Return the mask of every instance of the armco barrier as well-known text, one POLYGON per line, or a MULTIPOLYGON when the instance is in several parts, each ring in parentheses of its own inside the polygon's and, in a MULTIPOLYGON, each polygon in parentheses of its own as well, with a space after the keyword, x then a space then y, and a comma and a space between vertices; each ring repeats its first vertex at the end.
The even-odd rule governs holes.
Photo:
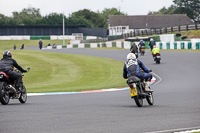
MULTIPOLYGON (((114 42, 98 43, 88 43, 74 44, 66 45, 62 46, 64 45, 59 45, 55 47, 50 46, 44 49, 50 49, 54 48, 58 49, 65 48, 90 48, 107 47, 115 47, 119 48, 130 49, 131 45, 132 45, 131 42, 127 41, 121 42, 118 41, 114 42)), ((160 48, 161 50, 164 49, 194 49, 192 50, 200 49, 200 42, 156 42, 156 47, 160 48)), ((139 43, 139 42, 135 42, 137 46, 139 43)))

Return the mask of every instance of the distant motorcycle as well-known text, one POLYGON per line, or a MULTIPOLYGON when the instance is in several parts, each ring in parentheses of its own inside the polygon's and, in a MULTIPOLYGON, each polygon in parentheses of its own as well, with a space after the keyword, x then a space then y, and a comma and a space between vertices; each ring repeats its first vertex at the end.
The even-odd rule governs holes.
POLYGON ((157 63, 155 64, 160 64, 161 57, 160 53, 156 53, 155 57, 154 55, 154 61, 157 63))
MULTIPOLYGON (((15 83, 15 81, 10 80, 8 75, 6 73, 2 72, 0 72, 0 100, 1 104, 6 105, 9 103, 10 99, 18 99, 21 103, 25 103, 27 99, 27 94, 25 86, 24 86, 22 82, 22 84, 19 89, 20 89, 20 93, 18 94, 16 94, 15 83)), ((27 68, 28 72, 30 69, 31 68, 27 68)), ((15 70, 20 73, 22 72, 15 70)), ((24 76, 23 74, 22 76, 24 76)))
POLYGON ((144 55, 145 53, 145 46, 141 46, 141 48, 140 55, 144 55))
POLYGON ((135 76, 130 76, 132 77, 129 77, 127 82, 130 88, 129 87, 131 98, 133 98, 134 99, 136 104, 138 107, 142 107, 143 105, 143 99, 145 99, 145 97, 149 105, 153 105, 154 103, 153 92, 146 92, 144 91, 145 87, 145 85, 144 81, 139 78, 135 76))

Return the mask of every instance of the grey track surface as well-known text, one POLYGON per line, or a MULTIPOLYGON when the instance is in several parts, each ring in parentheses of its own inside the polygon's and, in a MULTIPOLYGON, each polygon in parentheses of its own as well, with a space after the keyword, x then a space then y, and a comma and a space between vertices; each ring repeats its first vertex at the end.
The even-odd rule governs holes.
MULTIPOLYGON (((161 52, 162 56, 161 64, 157 65, 153 61, 149 51, 146 51, 145 56, 139 57, 147 67, 152 69, 161 79, 158 78, 159 83, 152 86, 154 93, 155 105, 149 106, 145 100, 143 108, 138 108, 135 103, 130 97, 128 90, 111 92, 94 93, 84 94, 64 95, 36 96, 28 97, 28 100, 26 104, 21 104, 16 100, 11 100, 9 105, 6 106, 0 105, 0 133, 78 133, 100 133, 104 132, 109 133, 138 133, 162 131, 176 129, 194 127, 200 126, 200 64, 200 53, 196 52, 175 52, 163 51, 161 52)), ((64 49, 58 50, 49 50, 47 51, 66 53, 81 54, 115 59, 120 61, 125 60, 128 50, 110 50, 88 49, 64 49)), ((29 48, 32 49, 39 49, 37 48, 29 48)))

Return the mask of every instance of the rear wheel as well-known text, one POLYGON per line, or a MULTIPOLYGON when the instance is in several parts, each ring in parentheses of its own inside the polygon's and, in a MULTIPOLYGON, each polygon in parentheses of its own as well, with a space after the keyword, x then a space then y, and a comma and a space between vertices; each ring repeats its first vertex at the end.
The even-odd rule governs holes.
POLYGON ((138 107, 142 107, 143 105, 143 99, 142 99, 137 96, 134 97, 135 102, 138 107))
POLYGON ((158 64, 160 64, 160 59, 158 59, 158 64))
POLYGON ((138 86, 136 86, 137 92, 137 96, 134 96, 134 98, 135 102, 138 107, 142 107, 143 105, 143 99, 140 97, 139 96, 141 92, 138 86))
POLYGON ((146 97, 146 99, 149 105, 153 105, 154 103, 153 93, 149 93, 149 96, 146 97))
POLYGON ((25 86, 23 85, 21 92, 21 97, 20 95, 19 100, 21 103, 25 103, 27 99, 27 94, 25 86))
POLYGON ((0 101, 3 105, 7 105, 8 104, 10 99, 8 91, 6 89, 6 85, 8 85, 4 82, 0 82, 0 101))

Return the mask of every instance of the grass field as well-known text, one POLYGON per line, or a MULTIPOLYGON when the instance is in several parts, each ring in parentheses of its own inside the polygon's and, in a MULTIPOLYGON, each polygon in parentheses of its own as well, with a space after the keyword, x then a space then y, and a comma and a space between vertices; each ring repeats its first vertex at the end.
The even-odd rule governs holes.
MULTIPOLYGON (((2 50, 13 49, 15 43, 18 49, 19 48, 20 48, 23 43, 25 46, 25 47, 32 46, 38 46, 39 48, 39 40, 0 40, 0 49, 2 50)), ((43 47, 49 44, 49 43, 51 44, 55 44, 53 43, 58 44, 63 44, 63 40, 42 40, 43 42, 43 47)), ((69 40, 65 40, 65 44, 68 44, 69 42, 69 40)))
MULTIPOLYGON (((122 78, 122 74, 123 62, 118 61, 104 58, 88 56, 71 54, 66 54, 46 52, 41 51, 21 50, 14 50, 10 52, 12 52, 14 60, 15 58, 19 64, 24 68, 30 67, 31 69, 29 72, 24 74, 24 83, 26 87, 28 92, 59 92, 80 91, 91 90, 112 88, 123 87, 127 86, 124 79, 122 78)), ((3 52, 2 49, 0 52, 3 52)))

